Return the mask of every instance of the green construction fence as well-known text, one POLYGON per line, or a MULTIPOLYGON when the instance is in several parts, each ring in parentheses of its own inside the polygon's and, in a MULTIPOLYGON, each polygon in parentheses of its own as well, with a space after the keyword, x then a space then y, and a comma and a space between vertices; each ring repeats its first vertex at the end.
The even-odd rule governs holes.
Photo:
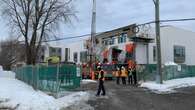
MULTIPOLYGON (((163 80, 168 80, 180 78, 191 77, 195 77, 195 66, 187 65, 173 65, 169 66, 163 66, 162 70, 163 80)), ((157 77, 156 66, 155 64, 150 64, 148 65, 139 65, 137 69, 138 79, 138 80, 149 81, 155 81, 156 77, 157 77)))
POLYGON ((30 85, 35 89, 41 90, 47 92, 56 93, 67 90, 71 90, 76 88, 80 86, 81 77, 80 72, 80 68, 79 68, 75 65, 64 64, 62 65, 51 65, 47 66, 41 65, 31 66, 27 66, 16 68, 14 70, 16 74, 16 78, 30 85))

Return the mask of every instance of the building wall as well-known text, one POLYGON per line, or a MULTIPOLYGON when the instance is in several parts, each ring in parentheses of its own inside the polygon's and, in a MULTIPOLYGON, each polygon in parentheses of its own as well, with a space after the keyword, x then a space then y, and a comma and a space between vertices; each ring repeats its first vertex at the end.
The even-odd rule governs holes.
MULTIPOLYGON (((174 45, 184 46, 185 48, 185 52, 186 58, 184 63, 183 64, 191 65, 195 65, 195 53, 194 49, 195 45, 194 40, 195 42, 195 32, 193 32, 178 28, 171 26, 167 26, 169 27, 161 27, 161 44, 162 60, 162 64, 165 64, 167 62, 174 62, 174 45)), ((150 55, 150 63, 154 64, 155 63, 153 60, 153 46, 155 46, 155 43, 151 44, 150 45, 149 51, 150 55)))
POLYGON ((138 43, 136 46, 135 54, 136 58, 136 63, 139 64, 147 64, 147 53, 146 49, 147 51, 147 46, 143 44, 138 43))
POLYGON ((73 57, 75 52, 76 52, 78 56, 77 55, 77 59, 78 63, 77 61, 78 64, 81 63, 80 60, 80 52, 85 51, 87 51, 87 48, 86 50, 84 46, 85 40, 81 40, 83 41, 74 42, 66 45, 65 48, 69 48, 70 50, 70 57, 69 61, 72 62, 74 62, 74 57, 73 57))
MULTIPOLYGON (((185 46, 185 49, 186 59, 184 64, 191 65, 195 65, 195 53, 194 49, 195 45, 194 40, 195 42, 195 33, 190 31, 185 30, 170 26, 166 27, 161 27, 161 44, 162 60, 162 64, 164 64, 167 62, 174 62, 174 45, 185 46)), ((56 45, 51 45, 54 47, 61 47, 62 48, 62 61, 66 60, 65 59, 65 48, 69 48, 70 51, 69 56, 69 60, 70 62, 74 62, 74 60, 73 56, 76 51, 78 54, 78 62, 76 63, 81 63, 80 60, 80 52, 82 51, 86 51, 88 50, 84 48, 85 39, 80 41, 67 44, 62 44, 64 45, 60 46, 57 42, 56 45)), ((139 64, 146 64, 147 62, 147 46, 143 44, 137 44, 135 53, 136 55, 136 62, 139 64)), ((153 46, 156 46, 156 42, 149 44, 149 63, 152 64, 156 64, 156 61, 153 60, 153 46)), ((115 44, 113 45, 105 46, 108 47, 108 48, 116 46, 119 48, 117 49, 125 50, 125 44, 130 43, 129 38, 127 38, 126 43, 121 43, 119 44, 117 39, 115 39, 115 44)), ((100 44, 98 44, 98 46, 103 47, 103 44, 101 44, 101 41, 103 37, 101 34, 101 37, 97 39, 99 39, 100 44)), ((48 51, 46 51, 46 58, 48 55, 48 51)), ((151 37, 155 38, 155 35, 153 35, 149 37, 151 37)), ((108 34, 111 35, 111 33, 108 34)))

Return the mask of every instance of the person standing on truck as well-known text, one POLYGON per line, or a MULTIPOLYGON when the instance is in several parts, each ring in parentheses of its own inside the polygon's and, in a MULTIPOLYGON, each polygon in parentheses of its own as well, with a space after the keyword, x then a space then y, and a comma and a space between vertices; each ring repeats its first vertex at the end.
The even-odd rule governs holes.
POLYGON ((99 96, 102 90, 102 94, 101 95, 105 96, 106 94, 106 92, 104 86, 104 78, 105 80, 104 76, 104 72, 100 66, 98 66, 99 73, 98 74, 98 79, 99 81, 98 88, 96 96, 99 96))

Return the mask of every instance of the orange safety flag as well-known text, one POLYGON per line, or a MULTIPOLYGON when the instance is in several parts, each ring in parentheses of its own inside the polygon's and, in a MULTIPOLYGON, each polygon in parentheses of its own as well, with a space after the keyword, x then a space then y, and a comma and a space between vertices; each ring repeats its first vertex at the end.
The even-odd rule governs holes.
POLYGON ((126 44, 126 52, 130 53, 134 53, 133 52, 135 48, 135 44, 133 43, 129 43, 131 44, 126 44))
POLYGON ((92 78, 91 76, 92 80, 95 80, 95 73, 96 72, 92 71, 92 78))
POLYGON ((136 65, 135 61, 131 60, 129 60, 128 63, 128 67, 131 68, 135 69, 136 65))

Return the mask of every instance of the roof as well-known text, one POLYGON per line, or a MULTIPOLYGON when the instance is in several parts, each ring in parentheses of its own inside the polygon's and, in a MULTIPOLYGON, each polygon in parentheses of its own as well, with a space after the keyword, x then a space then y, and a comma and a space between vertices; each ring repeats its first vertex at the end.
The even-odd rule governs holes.
POLYGON ((141 37, 132 37, 130 38, 133 42, 146 43, 151 43, 155 40, 153 38, 141 37))
POLYGON ((109 31, 103 32, 99 34, 96 35, 96 39, 97 37, 100 38, 107 36, 114 35, 114 33, 117 34, 115 33, 120 33, 130 31, 134 26, 135 28, 136 24, 132 24, 127 26, 126 26, 115 29, 109 31))

